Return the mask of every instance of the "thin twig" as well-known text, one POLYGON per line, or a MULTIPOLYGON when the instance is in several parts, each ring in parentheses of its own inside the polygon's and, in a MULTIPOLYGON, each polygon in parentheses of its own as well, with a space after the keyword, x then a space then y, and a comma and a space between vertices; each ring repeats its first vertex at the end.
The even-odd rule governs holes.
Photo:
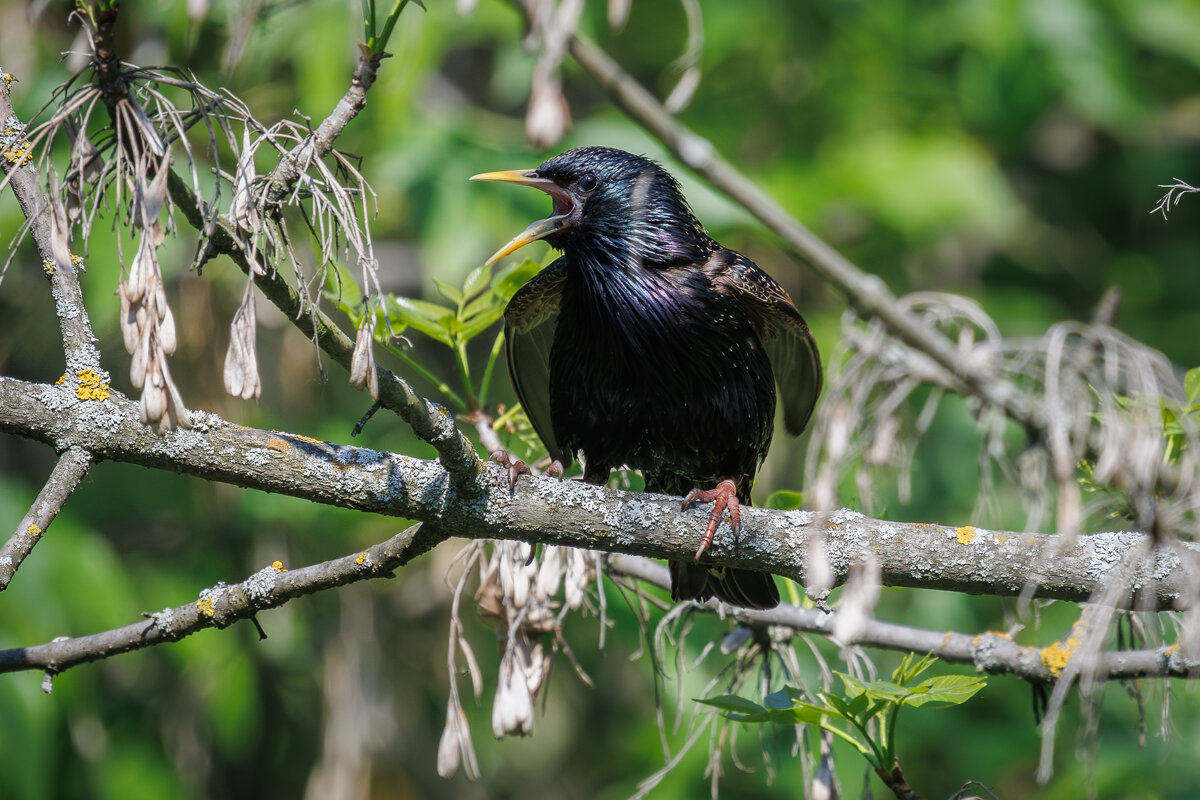
MULTIPOLYGON (((35 169, 19 160, 14 164, 0 158, 2 166, 29 226, 44 269, 49 279, 61 328, 67 371, 76 375, 81 372, 102 373, 99 351, 95 345, 95 338, 83 300, 77 273, 83 262, 70 254, 65 212, 57 198, 46 194, 39 183, 35 169)), ((6 80, 0 80, 0 122, 13 127, 19 137, 21 128, 13 111, 6 80)))
POLYGON ((91 453, 77 447, 71 447, 63 453, 39 494, 11 536, 0 549, 0 591, 6 589, 23 561, 41 539, 65 503, 87 472, 92 460, 91 453))
MULTIPOLYGON (((903 652, 930 653, 944 661, 972 665, 979 671, 991 674, 1010 674, 1032 683, 1053 684, 1062 673, 1073 683, 1080 671, 1075 666, 1067 674, 1053 657, 1063 653, 1058 643, 1046 648, 1019 645, 1002 633, 971 634, 921 629, 872 619, 864 624, 856 645, 903 652)), ((1200 661, 1181 654, 1178 647, 1164 646, 1155 648, 1099 653, 1088 659, 1093 680, 1120 680, 1143 677, 1195 678, 1200 661)), ((796 631, 829 635, 834 629, 837 613, 785 604, 766 611, 737 610, 734 615, 748 625, 779 625, 796 631)), ((641 557, 614 553, 607 560, 608 572, 635 578, 664 590, 670 587, 668 570, 663 564, 641 557)), ((711 601, 700 607, 715 614, 719 605, 711 601)))
POLYGON ((394 571, 430 549, 444 538, 417 524, 370 548, 333 560, 292 570, 274 565, 263 568, 240 583, 231 585, 221 584, 201 591, 198 601, 150 614, 147 621, 87 636, 58 638, 46 644, 0 651, 0 673, 36 669, 58 674, 70 667, 165 642, 175 641, 203 629, 213 627, 223 628, 239 620, 252 618, 262 610, 277 607, 297 597, 371 578, 391 577, 394 571))

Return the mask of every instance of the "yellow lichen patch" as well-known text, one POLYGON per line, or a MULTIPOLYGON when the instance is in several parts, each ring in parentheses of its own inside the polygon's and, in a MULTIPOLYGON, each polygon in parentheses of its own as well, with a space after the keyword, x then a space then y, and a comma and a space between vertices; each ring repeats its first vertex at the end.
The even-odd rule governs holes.
POLYGON ((976 535, 975 529, 971 526, 955 527, 957 542, 963 545, 968 545, 972 542, 976 535))
POLYGON ((1081 621, 1077 621, 1073 627, 1072 633, 1064 640, 1054 643, 1040 651, 1041 661, 1054 677, 1058 677, 1080 643, 1082 638, 1079 629, 1085 624, 1081 621))
POLYGON ((287 571, 283 564, 281 560, 275 560, 270 566, 280 572, 287 571))
POLYGON ((950 643, 954 634, 952 631, 947 631, 944 636, 941 645, 943 648, 948 646, 950 643))
POLYGON ((31 537, 36 537, 42 534, 45 530, 36 524, 32 523, 28 527, 26 533, 31 537))
POLYGON ((280 451, 288 449, 289 447, 288 443, 279 437, 271 436, 267 443, 267 446, 272 449, 280 451))
POLYGON ((80 383, 76 391, 77 397, 82 400, 91 400, 104 401, 110 397, 109 386, 101 377, 91 370, 83 370, 76 373, 80 383))
POLYGON ((1168 656, 1172 655, 1179 650, 1179 643, 1174 643, 1165 649, 1164 654, 1168 656))
POLYGON ((196 601, 197 612, 202 616, 209 618, 213 618, 215 615, 215 610, 213 600, 211 597, 202 597, 196 601))
POLYGON ((64 382, 66 381, 68 376, 65 374, 61 376, 55 381, 56 385, 60 385, 64 382))
POLYGON ((367 558, 367 552, 365 551, 360 553, 356 559, 356 565, 361 566, 364 564, 367 558))
POLYGON ((83 258, 75 254, 71 254, 70 258, 72 262, 75 266, 80 266, 83 262, 83 258))
POLYGON ((24 166, 32 161, 32 145, 28 140, 24 140, 4 149, 2 154, 4 159, 11 164, 24 166))
POLYGON ((299 440, 305 442, 313 444, 322 444, 324 441, 314 438, 299 434, 292 434, 294 438, 299 440))
POLYGON ((42 265, 45 273, 48 275, 53 275, 55 271, 55 263, 51 260, 48 259, 43 261, 42 265))
POLYGON ((9 73, 0 71, 0 81, 2 81, 4 85, 5 90, 9 90, 12 84, 15 79, 13 75, 9 73))

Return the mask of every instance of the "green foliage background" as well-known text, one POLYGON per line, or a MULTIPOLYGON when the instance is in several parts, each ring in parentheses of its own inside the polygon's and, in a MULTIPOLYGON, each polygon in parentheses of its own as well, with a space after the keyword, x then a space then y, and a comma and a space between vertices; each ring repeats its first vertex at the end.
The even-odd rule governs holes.
MULTIPOLYGON (((1200 273, 1196 261, 1200 198, 1185 199, 1169 222, 1148 213, 1171 178, 1200 179, 1200 7, 1189 1, 1016 0, 773 2, 704 4, 703 81, 682 118, 822 236, 898 292, 925 289, 963 293, 980 301, 1008 336, 1036 335, 1061 318, 1085 318, 1111 284, 1124 292, 1118 326, 1184 365, 1200 364, 1200 273)), ((446 569, 453 549, 438 552, 390 582, 307 598, 262 617, 268 640, 243 625, 69 671, 45 697, 34 673, 0 677, 0 797, 298 797, 322 751, 331 660, 353 652, 357 684, 373 710, 364 719, 372 796, 623 798, 663 763, 653 712, 654 682, 633 619, 612 592, 613 629, 604 653, 596 653, 596 621, 575 621, 567 633, 598 684, 593 691, 560 668, 533 740, 492 742, 488 696, 472 718, 484 779, 476 785, 436 778, 434 756, 445 710, 446 569)), ((521 119, 533 62, 513 7, 491 0, 462 17, 448 0, 405 11, 365 112, 348 128, 339 148, 358 154, 379 198, 373 226, 388 290, 432 298, 433 277, 454 284, 546 208, 540 194, 467 183, 479 171, 533 166, 551 153, 529 151, 521 119)), ((0 648, 127 624, 143 612, 189 602, 203 586, 239 579, 277 558, 293 566, 344 554, 392 534, 398 523, 120 464, 98 464, 0 600, 0 648)), ((1165 687, 1149 684, 1148 745, 1139 750, 1137 708, 1118 686, 1108 687, 1096 738, 1087 739, 1077 701, 1070 702, 1059 732, 1056 779, 1043 789, 1033 783, 1039 743, 1026 686, 997 677, 970 704, 938 713, 906 712, 897 743, 910 780, 929 797, 946 796, 967 779, 985 781, 1002 797, 1078 797, 1087 784, 1101 797, 1190 797, 1200 781, 1198 709, 1191 687, 1174 686, 1171 735, 1163 742, 1154 716, 1165 687)), ((361 30, 346 2, 265 3, 256 22, 243 17, 254 4, 217 3, 199 23, 174 2, 125 2, 119 30, 126 61, 185 66, 210 86, 228 86, 267 123, 294 111, 321 119, 346 88, 361 30), (245 35, 241 58, 229 63, 230 44, 245 35)), ((308 343, 272 312, 260 313, 264 396, 256 405, 223 396, 220 366, 243 278, 227 261, 188 273, 194 242, 186 235, 168 242, 161 259, 182 342, 172 366, 188 404, 239 422, 344 442, 366 404, 337 370, 324 380, 308 343)), ((714 236, 766 266, 796 297, 826 353, 833 351, 844 303, 743 213, 705 187, 610 106, 590 80, 568 63, 563 72, 575 124, 563 146, 603 143, 665 159, 714 236)), ((969 519, 978 485, 974 431, 963 406, 948 404, 919 452, 911 503, 886 505, 894 518, 1021 527, 1016 507, 994 520, 969 519)), ((0 373, 53 382, 63 365, 54 312, 35 252, 25 243, 0 283, 0 373)), ((51 2, 33 24, 12 0, 0 6, 0 64, 18 77, 12 102, 28 121, 70 72, 60 52, 83 46, 64 2, 51 2)), ((591 0, 583 25, 647 86, 664 95, 677 77, 667 66, 686 47, 685 17, 680 4, 637 0, 623 32, 607 29, 604 4, 591 0)), ((1015 615, 1015 603, 932 592, 885 590, 880 615, 926 627, 969 630, 1004 627, 1015 615)), ((132 241, 105 221, 87 248, 86 297, 115 385, 129 392, 116 316, 117 244, 130 254, 132 241)), ((746 775, 725 761, 726 796, 799 797, 801 775, 784 734, 764 732, 776 776, 768 786, 754 734, 741 734, 740 753, 759 771, 746 775)), ((48 448, 0 436, 0 520, 16 525, 54 463, 48 448)), ((702 741, 652 797, 696 797, 708 793, 702 741)), ((800 488, 801 444, 779 438, 758 489, 800 488)), ((429 456, 398 420, 378 417, 361 437, 367 446, 429 456)), ((1073 607, 1043 608, 1033 642, 1046 643, 1068 631, 1073 607)), ((850 797, 864 784, 864 763, 849 749, 839 752, 840 777, 850 797)), ((492 634, 480 621, 469 632, 494 682, 492 634)), ((8 241, 22 221, 9 193, 0 196, 0 229, 8 241)), ((438 348, 415 335, 413 356, 451 376, 438 348)), ((688 641, 693 652, 724 628, 704 620, 688 641)), ((497 399, 511 401, 506 380, 498 374, 497 399)), ((695 696, 705 680, 697 673, 683 695, 695 696)))

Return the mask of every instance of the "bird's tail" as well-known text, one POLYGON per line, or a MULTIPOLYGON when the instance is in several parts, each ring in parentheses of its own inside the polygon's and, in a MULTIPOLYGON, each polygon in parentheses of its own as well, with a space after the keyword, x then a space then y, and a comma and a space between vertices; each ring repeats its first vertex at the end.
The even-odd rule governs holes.
POLYGON ((726 603, 752 609, 768 609, 779 605, 780 597, 772 575, 764 572, 715 566, 706 566, 687 562, 669 561, 672 587, 672 599, 677 602, 692 599, 703 601, 715 596, 726 603))

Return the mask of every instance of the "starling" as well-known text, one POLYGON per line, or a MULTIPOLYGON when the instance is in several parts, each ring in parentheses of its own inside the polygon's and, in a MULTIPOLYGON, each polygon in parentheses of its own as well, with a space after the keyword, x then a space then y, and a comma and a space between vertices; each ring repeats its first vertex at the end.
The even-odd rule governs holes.
MULTIPOLYGON (((567 466, 579 454, 586 482, 603 484, 614 467, 641 469, 648 491, 685 496, 684 509, 699 501, 714 503, 696 560, 704 554, 727 510, 735 537, 739 531, 739 502, 749 502, 755 474, 771 443, 778 384, 786 430, 796 436, 804 430, 821 390, 822 370, 816 343, 788 294, 751 260, 714 242, 694 215, 674 178, 655 161, 610 147, 582 147, 562 153, 532 170, 484 173, 471 178, 535 187, 553 198, 553 214, 533 224, 493 255, 489 264, 540 238, 564 254, 518 290, 505 311, 507 359, 514 391, 553 459, 567 466)), ((770 573, 671 561, 672 596, 676 601, 714 597, 738 606, 767 609, 778 604, 780 596, 770 573)))

